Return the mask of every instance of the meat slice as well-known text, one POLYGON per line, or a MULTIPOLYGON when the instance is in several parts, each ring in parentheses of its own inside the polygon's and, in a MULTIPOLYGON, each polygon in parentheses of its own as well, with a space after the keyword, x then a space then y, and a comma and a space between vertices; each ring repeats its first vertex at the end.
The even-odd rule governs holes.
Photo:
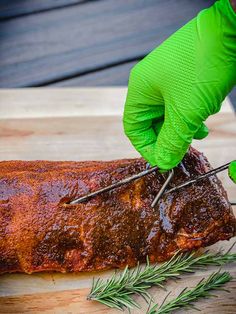
MULTIPOLYGON (((144 170, 147 165, 143 159, 126 159, 107 162, 70 162, 36 161, 4 161, 0 163, 0 272, 27 272, 52 271, 67 272, 90 271, 117 267, 132 266, 145 261, 147 254, 152 262, 168 260, 177 250, 190 250, 209 245, 221 240, 229 239, 235 235, 236 222, 226 194, 221 183, 216 176, 210 177, 176 192, 168 194, 162 198, 154 210, 150 205, 164 181, 163 176, 156 172, 117 189, 94 198, 84 204, 68 205, 69 201, 144 170)), ((191 148, 181 164, 175 171, 172 186, 210 170, 210 165, 203 155, 191 148)))

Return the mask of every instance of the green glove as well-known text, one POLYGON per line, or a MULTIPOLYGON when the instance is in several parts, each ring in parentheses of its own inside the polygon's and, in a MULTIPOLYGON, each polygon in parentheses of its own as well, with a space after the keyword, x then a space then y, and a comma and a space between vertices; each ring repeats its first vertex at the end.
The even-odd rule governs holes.
POLYGON ((234 161, 232 161, 229 166, 228 171, 229 177, 231 178, 234 183, 236 183, 236 160, 234 161))
POLYGON ((219 0, 211 7, 200 12, 196 17, 166 40, 134 67, 131 71, 128 90, 123 119, 125 132, 134 146, 139 152, 152 166, 156 165, 163 171, 173 168, 181 161, 193 139, 201 139, 207 136, 209 130, 203 123, 209 116, 219 111, 221 103, 236 83, 236 14, 233 10, 228 0, 219 0))

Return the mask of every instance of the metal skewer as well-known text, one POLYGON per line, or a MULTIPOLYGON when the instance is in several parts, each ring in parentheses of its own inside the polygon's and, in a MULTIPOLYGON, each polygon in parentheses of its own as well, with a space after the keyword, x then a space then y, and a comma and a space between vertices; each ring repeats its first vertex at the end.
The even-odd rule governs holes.
POLYGON ((183 183, 184 184, 179 185, 176 187, 174 187, 164 193, 167 193, 165 194, 173 192, 182 188, 186 186, 191 184, 208 177, 227 169, 229 165, 231 162, 228 163, 223 165, 217 168, 211 170, 204 174, 200 175, 194 179, 188 181, 183 183))
POLYGON ((71 204, 78 204, 85 201, 89 200, 91 198, 114 189, 124 185, 133 181, 149 174, 153 172, 157 171, 158 167, 154 167, 149 169, 148 169, 141 172, 130 177, 113 184, 111 184, 111 185, 96 191, 88 194, 82 197, 76 199, 68 203, 71 204))
MULTIPOLYGON (((162 196, 163 194, 167 194, 178 190, 189 185, 194 183, 198 181, 216 174, 224 170, 226 170, 231 162, 228 163, 223 165, 217 168, 211 170, 204 174, 200 175, 194 179, 190 180, 170 189, 166 191, 166 189, 171 180, 173 176, 173 173, 170 173, 167 179, 151 205, 153 208, 156 205, 162 196)), ((231 201, 231 205, 234 205, 234 201, 233 204, 231 201)))
POLYGON ((152 208, 155 207, 155 206, 165 191, 168 185, 172 179, 174 174, 174 170, 172 170, 174 169, 170 170, 168 176, 166 180, 162 186, 160 190, 153 201, 151 205, 152 208))
MULTIPOLYGON (((169 171, 168 177, 167 178, 162 187, 156 196, 151 205, 153 208, 158 202, 163 194, 167 194, 178 190, 184 187, 194 183, 198 181, 213 175, 224 170, 228 168, 228 167, 231 162, 228 163, 223 165, 217 168, 213 169, 208 172, 201 175, 184 183, 172 188, 171 189, 166 191, 166 189, 168 185, 172 179, 174 175, 174 170, 169 171)), ((69 204, 78 204, 88 200, 91 198, 119 187, 129 183, 142 177, 158 170, 158 167, 152 167, 130 177, 110 185, 101 189, 78 198, 68 203, 69 204)), ((233 201, 232 205, 235 205, 233 201)))

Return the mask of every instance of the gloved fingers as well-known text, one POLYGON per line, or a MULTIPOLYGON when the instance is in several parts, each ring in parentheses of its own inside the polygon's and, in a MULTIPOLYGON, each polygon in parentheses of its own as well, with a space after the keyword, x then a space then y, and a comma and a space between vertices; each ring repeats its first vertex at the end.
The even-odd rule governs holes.
MULTIPOLYGON (((159 110, 154 108, 158 106, 164 106, 164 100, 159 88, 155 87, 155 90, 147 77, 143 74, 146 72, 143 64, 143 60, 135 65, 132 69, 130 73, 129 79, 128 90, 125 105, 125 111, 133 112, 135 113, 141 111, 152 110, 159 110)), ((162 116, 164 111, 163 109, 161 114, 162 116)))
POLYGON ((142 124, 143 125, 139 124, 135 126, 134 123, 130 128, 126 128, 126 134, 129 138, 131 142, 136 149, 142 156, 145 159, 152 165, 154 166, 155 164, 155 154, 154 152, 158 134, 159 134, 164 122, 164 115, 162 118, 156 119, 149 121, 149 125, 146 120, 146 125, 142 124))
POLYGON ((201 125, 194 135, 194 139, 203 139, 208 136, 209 132, 209 130, 207 126, 203 123, 201 125))
POLYGON ((229 176, 234 183, 236 183, 236 160, 234 161, 232 161, 229 166, 228 171, 229 176))
POLYGON ((154 119, 152 122, 153 128, 157 136, 159 135, 157 134, 159 134, 164 122, 164 116, 162 116, 162 117, 158 119, 154 119))
POLYGON ((124 129, 125 133, 135 148, 151 165, 155 165, 155 160, 154 149, 157 137, 161 129, 164 122, 164 107, 156 106, 156 110, 146 110, 146 112, 142 113, 139 106, 135 113, 130 114, 128 109, 126 107, 123 119, 124 125, 124 129))
POLYGON ((124 130, 126 135, 129 139, 135 148, 150 164, 153 164, 155 159, 154 158, 153 150, 157 139, 156 131, 153 127, 153 121, 158 113, 150 112, 145 112, 144 114, 140 113, 140 107, 138 112, 130 114, 126 106, 123 119, 124 130))
POLYGON ((138 124, 132 123, 133 124, 125 123, 124 122, 124 127, 125 133, 135 148, 151 165, 153 164, 155 159, 154 158, 153 151, 157 138, 156 134, 152 126, 152 122, 151 120, 147 120, 142 123, 143 124, 137 123, 138 124), (149 156, 153 156, 150 159, 149 156))
POLYGON ((154 150, 155 158, 155 163, 162 171, 166 171, 172 169, 180 163, 188 149, 189 145, 191 144, 192 140, 198 129, 197 125, 192 125, 183 118, 183 115, 179 114, 173 107, 166 105, 166 109, 165 120, 157 139, 154 150))
POLYGON ((153 91, 150 85, 144 79, 140 70, 140 66, 135 66, 130 75, 128 91, 125 106, 123 118, 123 124, 125 133, 138 152, 153 165, 154 160, 153 149, 157 139, 156 133, 161 126, 160 123, 163 120, 165 111, 163 98, 161 94, 158 90, 153 91))

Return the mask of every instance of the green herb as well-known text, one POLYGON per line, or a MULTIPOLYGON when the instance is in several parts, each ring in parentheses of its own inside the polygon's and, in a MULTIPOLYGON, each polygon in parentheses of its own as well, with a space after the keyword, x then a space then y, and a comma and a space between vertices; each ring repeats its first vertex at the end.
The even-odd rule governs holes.
POLYGON ((151 286, 157 286, 162 287, 166 280, 170 279, 177 278, 184 273, 192 273, 199 269, 205 268, 208 266, 220 266, 230 262, 236 261, 236 254, 230 253, 228 252, 224 254, 222 252, 214 253, 207 252, 201 255, 196 255, 196 253, 177 253, 168 261, 160 265, 150 265, 149 260, 144 268, 139 265, 133 269, 129 269, 126 267, 122 273, 118 275, 115 273, 110 279, 104 280, 99 279, 93 282, 92 288, 87 298, 90 300, 95 300, 108 306, 114 308, 121 310, 128 307, 129 309, 140 306, 133 299, 132 295, 135 294, 141 295, 147 302, 152 298, 147 291, 151 286))
POLYGON ((216 272, 212 274, 206 279, 202 279, 194 288, 190 289, 185 288, 176 298, 167 302, 164 301, 159 308, 157 304, 153 306, 150 310, 148 310, 147 314, 167 314, 172 313, 180 308, 193 309, 199 310, 193 306, 193 302, 197 301, 200 298, 208 298, 214 296, 216 296, 209 292, 212 290, 223 290, 228 291, 220 287, 223 285, 233 279, 228 272, 216 272))
POLYGON ((150 304, 151 305, 150 303, 148 310, 146 314, 156 314, 158 309, 158 304, 154 304, 154 306, 150 308, 150 304))

